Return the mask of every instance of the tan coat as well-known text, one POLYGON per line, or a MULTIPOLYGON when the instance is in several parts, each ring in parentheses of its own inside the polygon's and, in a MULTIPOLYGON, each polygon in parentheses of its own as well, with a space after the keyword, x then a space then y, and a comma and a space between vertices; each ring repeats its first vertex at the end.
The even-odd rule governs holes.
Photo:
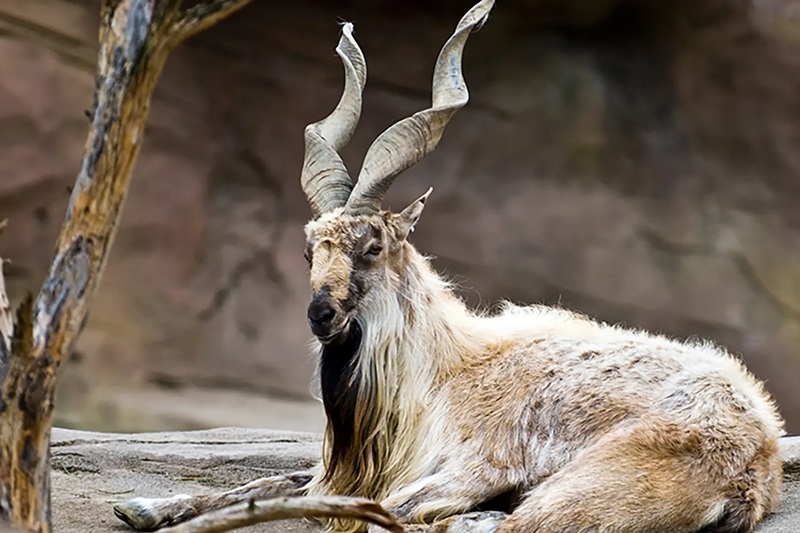
MULTIPOLYGON (((423 197, 412 221, 387 212, 370 216, 351 216, 335 211, 307 224, 312 291, 327 287, 340 312, 342 337, 357 322, 360 338, 350 354, 337 347, 321 346, 321 357, 349 358, 350 370, 336 377, 337 401, 325 401, 329 416, 324 460, 309 492, 355 495, 375 499, 406 521, 429 521, 464 512, 502 493, 514 492, 522 501, 500 531, 648 531, 693 532, 715 522, 725 531, 747 531, 776 505, 782 476, 776 443, 784 424, 762 385, 728 352, 709 343, 685 343, 648 333, 603 324, 569 311, 543 306, 521 307, 506 303, 496 313, 481 315, 470 311, 405 238, 422 211, 423 197), (343 413, 350 418, 351 426, 336 427, 343 413), (333 454, 337 439, 344 439, 347 445, 333 454), (366 253, 381 248, 377 257, 366 253)), ((341 531, 359 531, 365 526, 355 522, 336 522, 341 531)))

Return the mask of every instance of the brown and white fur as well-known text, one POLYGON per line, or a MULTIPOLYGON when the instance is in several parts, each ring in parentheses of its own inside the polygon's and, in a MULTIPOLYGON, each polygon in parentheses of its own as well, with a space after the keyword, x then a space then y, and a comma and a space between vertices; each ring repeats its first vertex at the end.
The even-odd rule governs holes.
MULTIPOLYGON (((777 445, 784 423, 763 386, 732 354, 708 342, 683 342, 644 332, 605 324, 560 308, 503 304, 496 313, 476 313, 468 308, 407 239, 423 210, 430 191, 397 214, 385 210, 358 212, 343 205, 321 213, 305 227, 312 297, 307 316, 320 350, 319 383, 327 420, 322 461, 314 473, 263 479, 227 493, 165 499, 136 499, 116 507, 117 515, 135 527, 154 528, 236 502, 282 494, 335 494, 373 498, 406 524, 437 523, 443 527, 456 516, 480 509, 503 508, 510 516, 492 523, 497 533, 746 533, 777 506, 783 473, 777 445)), ((357 521, 331 521, 328 526, 337 531, 362 532, 367 526, 357 521)))
MULTIPOLYGON (((498 314, 480 315, 469 310, 406 237, 422 210, 424 197, 401 213, 353 217, 334 212, 308 224, 306 229, 314 294, 327 298, 339 317, 321 347, 320 380, 328 421, 323 462, 305 489, 310 494, 342 494, 377 499, 392 513, 409 522, 431 521, 470 511, 503 494, 513 494, 516 508, 496 532, 747 532, 777 504, 781 483, 781 464, 776 445, 783 423, 762 385, 729 353, 709 343, 684 343, 643 332, 606 325, 569 311, 543 306, 520 307, 505 303, 498 314)), ((357 522, 335 522, 339 530, 360 531, 364 526, 357 522)))
POLYGON ((339 317, 331 332, 340 337, 322 346, 321 379, 328 421, 323 466, 309 486, 310 493, 358 495, 378 500, 391 512, 409 521, 430 521, 465 512, 507 492, 519 496, 519 505, 498 531, 564 532, 569 531, 717 531, 746 532, 777 504, 781 483, 781 465, 776 448, 783 422, 761 384, 729 353, 709 343, 684 343, 643 332, 606 325, 568 311, 544 306, 521 307, 506 303, 497 314, 479 315, 469 310, 405 237, 421 213, 425 196, 398 215, 348 216, 336 211, 308 224, 306 231, 311 258, 311 284, 315 295, 326 294, 339 317))

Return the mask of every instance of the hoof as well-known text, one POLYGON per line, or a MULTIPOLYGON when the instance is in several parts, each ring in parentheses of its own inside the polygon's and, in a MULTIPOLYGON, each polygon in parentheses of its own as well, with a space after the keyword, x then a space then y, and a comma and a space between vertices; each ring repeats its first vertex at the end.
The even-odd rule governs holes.
POLYGON ((452 518, 452 520, 447 526, 446 533, 493 533, 504 521, 509 516, 504 513, 492 511, 486 512, 477 512, 469 513, 452 518))
POLYGON ((132 528, 139 531, 154 531, 175 521, 164 511, 163 507, 169 507, 178 501, 189 498, 189 496, 181 495, 167 499, 144 498, 140 497, 115 504, 113 510, 116 517, 132 528))

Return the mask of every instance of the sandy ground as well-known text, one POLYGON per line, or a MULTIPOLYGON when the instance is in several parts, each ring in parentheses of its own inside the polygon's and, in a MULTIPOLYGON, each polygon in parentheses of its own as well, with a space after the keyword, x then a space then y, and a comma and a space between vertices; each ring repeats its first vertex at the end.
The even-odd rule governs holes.
MULTIPOLYGON (((262 476, 306 468, 315 462, 320 450, 319 436, 313 433, 237 428, 220 428, 215 430, 162 433, 108 434, 56 429, 53 435, 53 488, 54 530, 63 533, 121 532, 130 530, 113 516, 112 505, 116 502, 138 496, 166 496, 178 493, 194 494, 225 489, 262 476)), ((758 533, 795 533, 800 530, 800 438, 784 439, 783 448, 785 458, 786 481, 782 504, 777 512, 758 527, 758 533)), ((270 523, 241 530, 268 533, 309 533, 320 531, 306 522, 294 520, 270 523)))
MULTIPOLYGON (((196 494, 221 490, 248 482, 256 478, 310 467, 319 453, 320 440, 315 434, 276 431, 224 428, 210 431, 128 434, 105 434, 56 429, 53 434, 53 507, 54 530, 60 533, 84 533, 133 531, 113 516, 112 504, 137 496, 163 497, 178 493, 196 494)), ((306 533, 320 530, 305 522, 295 520, 269 523, 240 530, 251 532, 276 533, 306 533)))

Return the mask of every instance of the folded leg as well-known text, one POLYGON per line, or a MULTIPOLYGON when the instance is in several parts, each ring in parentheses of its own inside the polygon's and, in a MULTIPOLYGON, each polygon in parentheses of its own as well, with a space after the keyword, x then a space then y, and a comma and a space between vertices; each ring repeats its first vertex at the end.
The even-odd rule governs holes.
POLYGON ((718 441, 706 440, 705 433, 696 428, 650 422, 645 423, 599 441, 559 471, 533 489, 505 522, 497 528, 497 533, 580 533, 595 532, 618 533, 687 533, 706 532, 749 533, 760 517, 771 507, 776 480, 770 478, 770 462, 775 455, 768 442, 748 460, 740 456, 743 447, 720 447, 718 441), (740 474, 727 474, 727 466, 739 469, 740 474))
POLYGON ((116 516, 131 527, 143 531, 150 531, 183 522, 198 515, 232 505, 244 502, 281 496, 302 495, 305 486, 311 479, 312 475, 306 471, 262 478, 225 492, 211 493, 196 496, 180 495, 164 498, 135 498, 116 504, 113 509, 116 516))
POLYGON ((382 501, 381 506, 404 523, 428 523, 473 510, 483 503, 514 488, 502 474, 485 469, 475 468, 460 468, 456 470, 445 468, 439 472, 422 478, 400 489, 382 501))
MULTIPOLYGON (((502 512, 496 511, 480 511, 456 515, 437 521, 431 524, 408 524, 404 525, 404 533, 492 533, 501 525, 508 515, 502 512)), ((386 530, 376 525, 371 525, 368 530, 368 533, 385 533, 386 530)))

